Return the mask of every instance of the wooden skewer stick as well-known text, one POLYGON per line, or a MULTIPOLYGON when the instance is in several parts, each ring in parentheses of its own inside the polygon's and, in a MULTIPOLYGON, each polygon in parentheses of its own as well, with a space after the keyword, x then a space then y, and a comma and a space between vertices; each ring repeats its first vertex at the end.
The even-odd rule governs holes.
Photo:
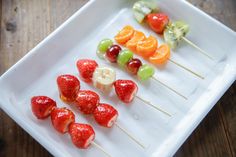
POLYGON ((152 79, 158 82, 167 88, 172 91, 186 100, 188 100, 188 98, 182 94, 180 93, 176 90, 167 85, 153 76, 152 75, 152 79))
POLYGON ((133 137, 131 133, 130 133, 124 128, 119 124, 116 122, 114 123, 115 125, 116 126, 121 130, 135 142, 144 149, 145 149, 145 146, 134 137, 133 137))
POLYGON ((212 60, 214 60, 212 56, 211 56, 205 51, 199 47, 191 41, 185 37, 182 37, 182 38, 186 43, 190 44, 190 45, 198 50, 200 51, 198 52, 200 52, 207 57, 212 60))
POLYGON ((171 117, 171 114, 164 110, 156 106, 149 102, 150 101, 145 100, 139 96, 136 95, 137 98, 146 104, 154 108, 155 109, 156 109, 161 112, 165 114, 170 117, 171 117))
POLYGON ((187 71, 200 78, 201 79, 205 79, 203 76, 195 72, 184 66, 179 63, 176 62, 171 59, 169 59, 169 61, 182 68, 187 71))
POLYGON ((92 141, 91 144, 97 148, 99 149, 105 154, 109 157, 112 157, 103 147, 96 143, 97 142, 92 141))

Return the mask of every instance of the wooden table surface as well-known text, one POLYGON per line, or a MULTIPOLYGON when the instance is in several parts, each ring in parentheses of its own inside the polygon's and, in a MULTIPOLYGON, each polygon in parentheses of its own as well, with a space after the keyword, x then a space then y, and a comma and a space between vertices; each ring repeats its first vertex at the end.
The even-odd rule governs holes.
MULTIPOLYGON (((31 49, 62 23, 89 0, 0 0, 0 18, 1 22, 0 39, 0 74, 2 74, 22 57, 31 49)), ((232 157, 236 157, 236 85, 235 82, 192 134, 175 155, 177 157, 232 157)), ((5 113, 0 108, 0 157, 41 157, 52 156, 48 152, 20 127, 5 113)), ((234 30, 236 30, 236 0, 188 0, 194 5, 203 10, 229 27, 234 30)))

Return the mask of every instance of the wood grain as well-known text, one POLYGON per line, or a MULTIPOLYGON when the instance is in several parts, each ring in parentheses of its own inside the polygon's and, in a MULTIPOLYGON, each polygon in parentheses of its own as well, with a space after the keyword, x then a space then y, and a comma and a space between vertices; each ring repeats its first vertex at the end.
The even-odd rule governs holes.
MULTIPOLYGON (((4 72, 51 32, 55 29, 89 0, 71 0, 67 1, 63 0, 0 0, 0 55, 0 75, 4 72)), ((213 156, 218 157, 236 157, 236 83, 234 83, 208 115, 178 151, 175 156, 178 157, 209 157, 213 156)), ((23 130, 0 109, 0 157, 41 157, 52 156, 41 146, 29 135, 23 130)), ((236 0, 188 0, 193 4, 219 20, 234 30, 236 30, 236 0)))

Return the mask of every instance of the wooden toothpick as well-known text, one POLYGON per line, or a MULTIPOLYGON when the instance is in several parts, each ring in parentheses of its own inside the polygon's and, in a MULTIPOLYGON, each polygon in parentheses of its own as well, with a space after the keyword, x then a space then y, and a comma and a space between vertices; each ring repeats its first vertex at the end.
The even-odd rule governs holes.
POLYGON ((180 93, 176 90, 172 88, 166 84, 159 80, 153 76, 152 75, 152 79, 156 81, 164 86, 175 93, 180 96, 186 100, 189 99, 187 97, 180 93))
POLYGON ((170 117, 171 117, 171 114, 164 110, 154 105, 148 101, 139 96, 136 95, 136 99, 137 98, 146 104, 155 109, 165 114, 170 117))
POLYGON ((201 79, 205 79, 203 76, 193 71, 188 68, 173 60, 169 58, 169 61, 182 68, 187 71, 200 78, 201 79))
POLYGON ((126 129, 116 122, 114 123, 115 125, 116 126, 121 130, 135 142, 144 149, 145 149, 145 146, 134 137, 133 136, 133 135, 126 130, 126 129))
POLYGON ((198 52, 200 52, 207 57, 212 60, 213 60, 215 59, 211 56, 205 51, 199 47, 191 41, 185 37, 182 37, 183 40, 190 45, 198 50, 200 51, 198 52))
POLYGON ((91 144, 92 145, 99 149, 106 155, 109 157, 112 157, 103 147, 96 143, 97 142, 92 141, 91 144))

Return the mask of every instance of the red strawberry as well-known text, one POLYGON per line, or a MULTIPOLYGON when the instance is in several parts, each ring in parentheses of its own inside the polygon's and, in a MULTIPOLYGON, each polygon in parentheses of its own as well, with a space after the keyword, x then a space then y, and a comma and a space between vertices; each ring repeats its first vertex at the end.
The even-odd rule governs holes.
POLYGON ((114 84, 116 95, 117 93, 118 98, 122 101, 126 103, 130 103, 134 98, 138 90, 138 88, 135 82, 134 82, 130 80, 117 80, 117 82, 116 80, 114 84))
POLYGON ((99 104, 94 112, 94 117, 97 123, 102 126, 107 127, 109 128, 113 126, 117 119, 118 115, 118 111, 113 107, 107 104, 99 104))
POLYGON ((66 108, 54 108, 51 113, 51 120, 54 127, 57 131, 64 134, 65 133, 68 131, 68 127, 71 123, 75 122, 75 117, 74 113, 70 110, 66 108))
POLYGON ((78 60, 77 63, 77 67, 80 74, 80 75, 85 82, 92 82, 92 77, 95 70, 98 66, 97 62, 95 60, 85 59, 80 59, 82 60, 78 60))
POLYGON ((80 89, 80 82, 75 76, 71 75, 61 75, 59 76, 58 76, 57 80, 58 90, 59 88, 60 97, 63 101, 67 103, 71 103, 74 102, 78 92, 80 89))
POLYGON ((75 104, 79 109, 82 113, 87 114, 93 114, 93 113, 97 106, 100 100, 100 99, 99 95, 92 91, 88 90, 80 90, 78 93, 77 97, 76 98, 75 104))
POLYGON ((91 143, 95 138, 95 133, 93 129, 90 125, 87 124, 73 123, 71 125, 70 123, 69 129, 69 133, 71 137, 71 139, 75 146, 76 146, 81 149, 85 149, 89 147, 91 143))
POLYGON ((44 119, 50 116, 50 114, 53 108, 56 107, 56 102, 50 98, 46 96, 35 96, 31 98, 31 107, 32 111, 37 118, 40 119, 44 119))
POLYGON ((149 14, 147 17, 147 21, 152 30, 159 34, 162 34, 166 27, 169 22, 169 18, 166 14, 162 13, 151 13, 153 14, 149 14))

